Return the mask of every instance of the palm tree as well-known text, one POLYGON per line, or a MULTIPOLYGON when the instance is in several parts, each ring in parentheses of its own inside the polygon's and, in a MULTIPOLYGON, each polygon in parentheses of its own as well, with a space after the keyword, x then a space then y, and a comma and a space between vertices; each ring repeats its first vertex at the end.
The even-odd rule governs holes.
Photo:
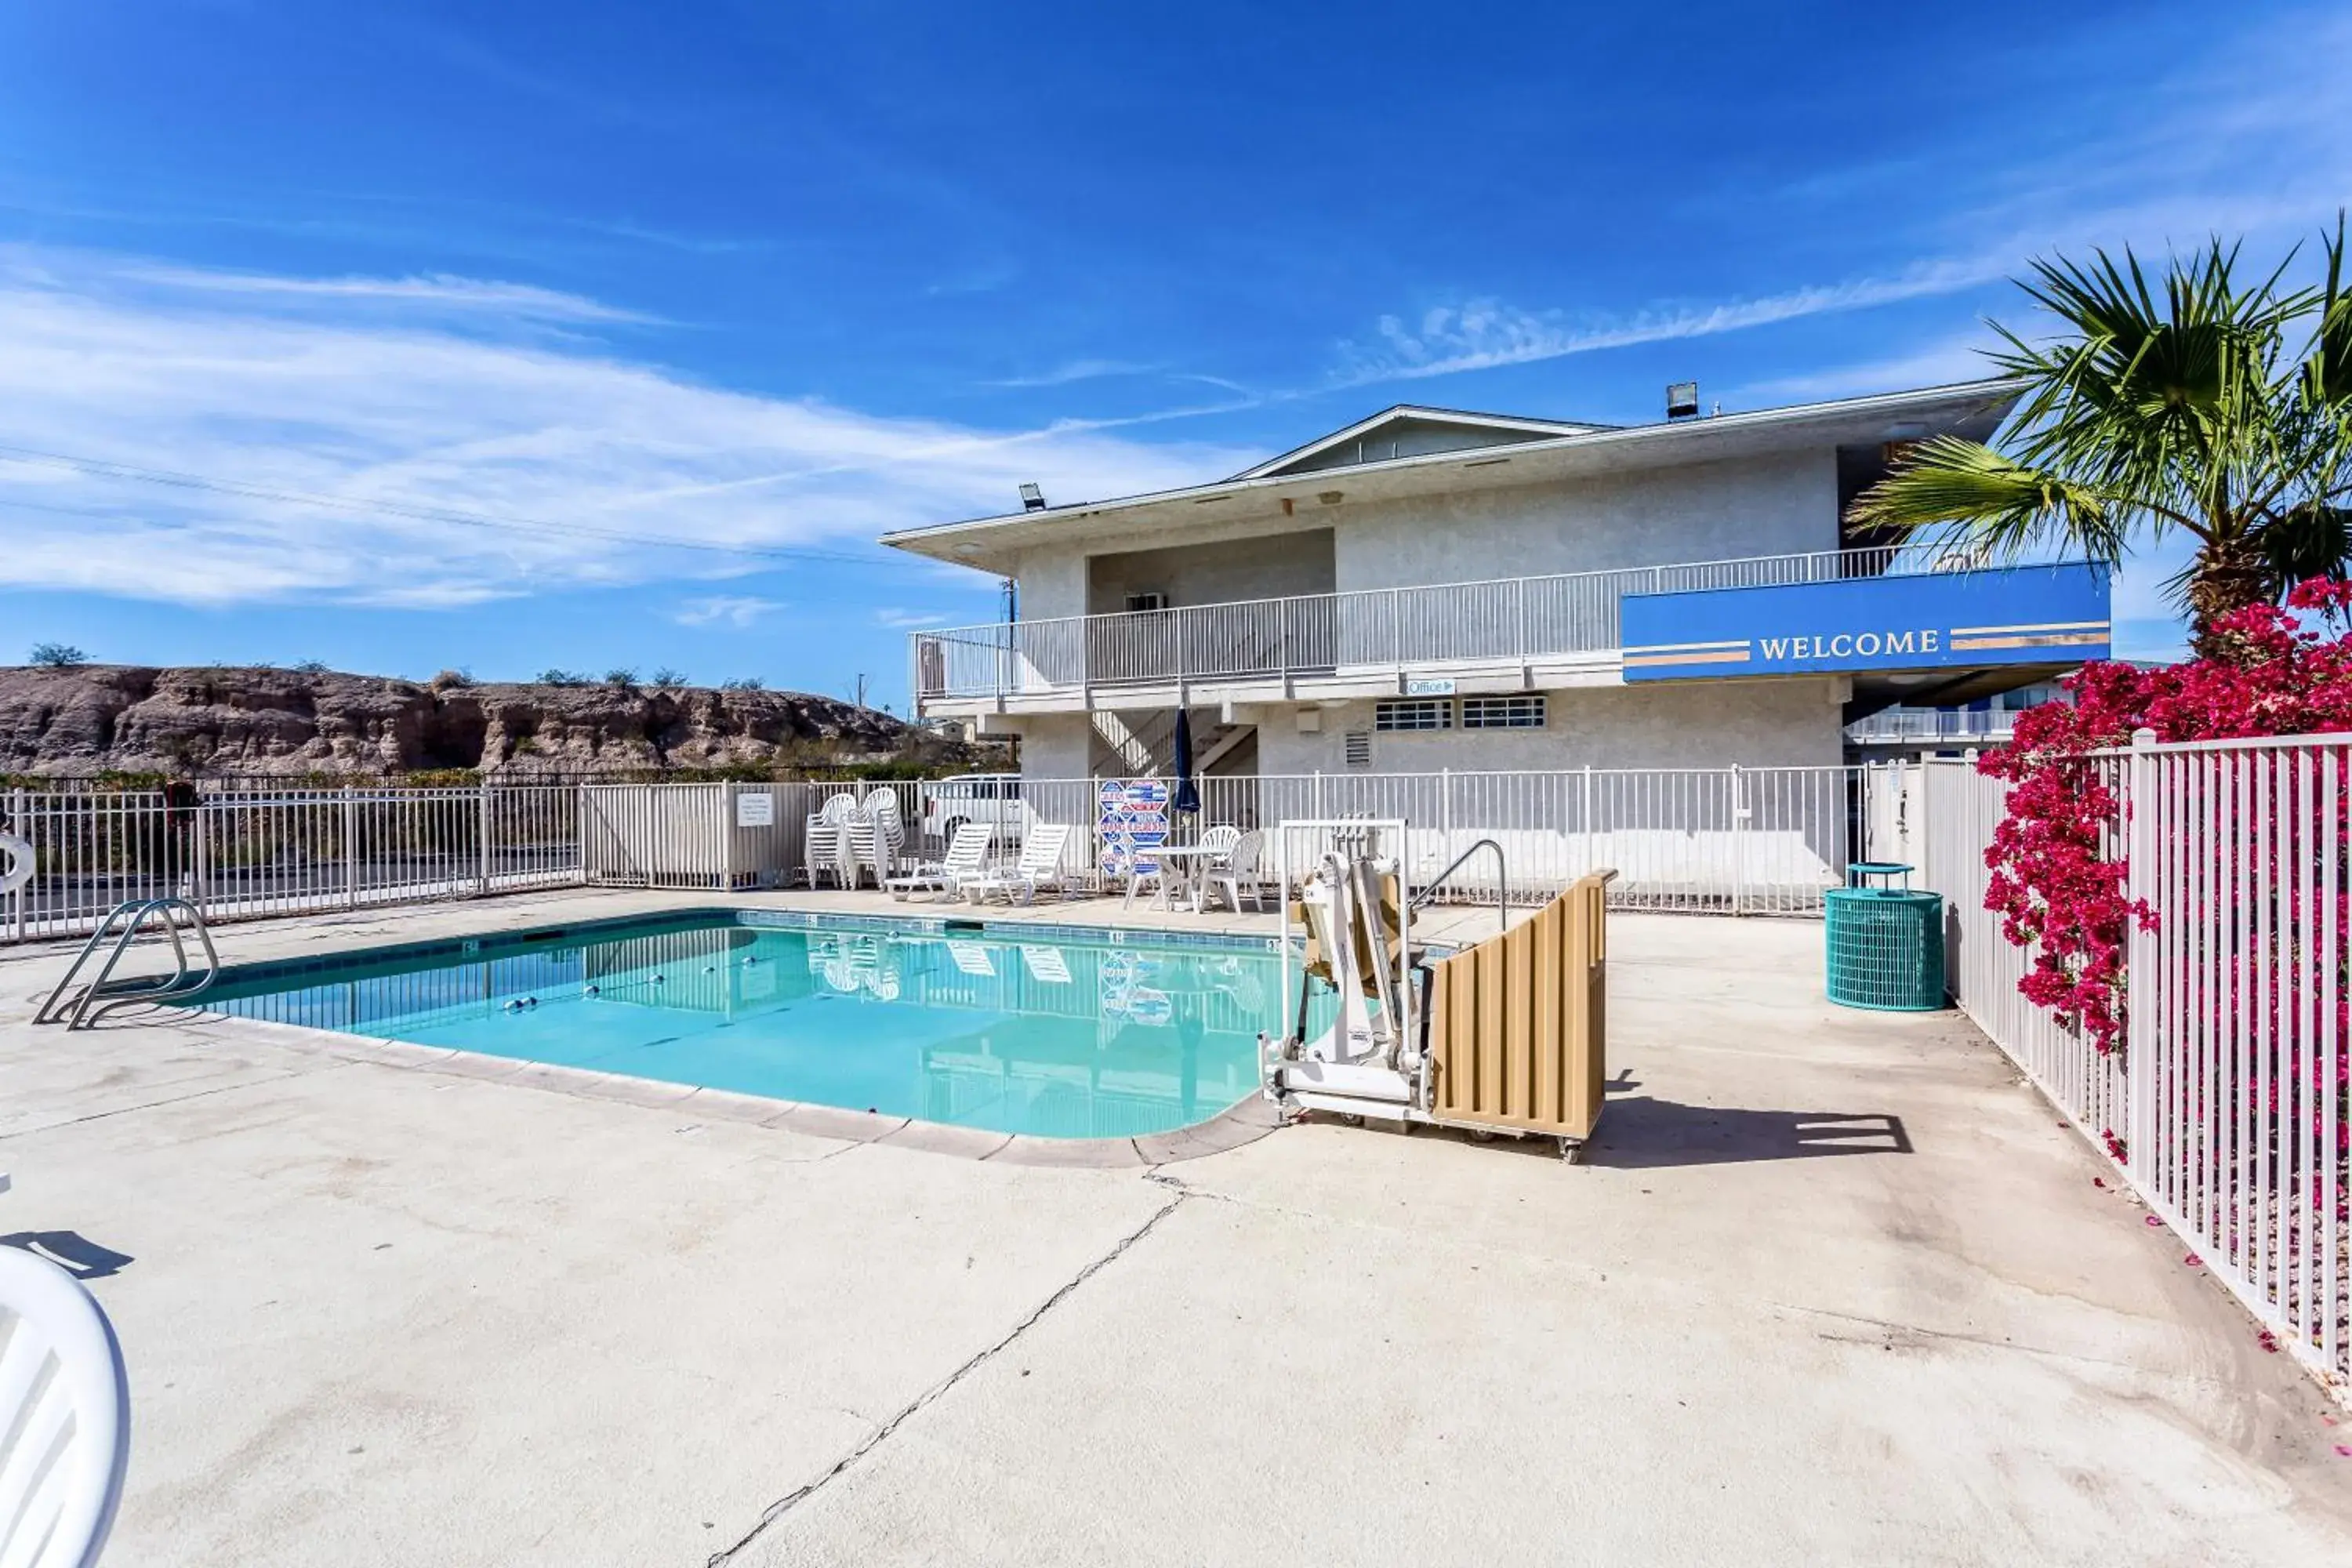
POLYGON ((2036 342, 1995 324, 2006 344, 1988 356, 2025 389, 2004 450, 1946 436, 1916 443, 1890 475, 1858 500, 1853 521, 1866 527, 1944 531, 2006 557, 2052 542, 2114 565, 2134 542, 2181 531, 2196 541, 2195 559, 2170 587, 2189 611, 2200 646, 2218 616, 2276 597, 2305 576, 2345 576, 2352 557, 2352 297, 2344 276, 2345 223, 2340 213, 2320 287, 2285 287, 2286 264, 2251 288, 2237 281, 2238 250, 2215 241, 2189 258, 2171 258, 2158 296, 2128 248, 2120 265, 2100 251, 2094 265, 2038 261, 2024 291, 2063 325, 2058 336, 2036 342))

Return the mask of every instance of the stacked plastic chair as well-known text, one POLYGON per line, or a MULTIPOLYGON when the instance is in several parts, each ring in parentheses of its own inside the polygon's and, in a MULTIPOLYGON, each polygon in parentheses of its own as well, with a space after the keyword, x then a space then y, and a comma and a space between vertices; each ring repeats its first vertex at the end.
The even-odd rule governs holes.
POLYGON ((845 827, 857 805, 853 795, 845 791, 827 797, 818 811, 805 818, 804 868, 809 886, 813 889, 820 885, 820 877, 829 873, 841 882, 842 852, 845 846, 845 827))
POLYGON ((903 814, 896 792, 886 788, 869 793, 861 804, 861 811, 875 826, 874 840, 863 861, 864 868, 872 871, 877 889, 886 884, 900 858, 906 837, 903 814))

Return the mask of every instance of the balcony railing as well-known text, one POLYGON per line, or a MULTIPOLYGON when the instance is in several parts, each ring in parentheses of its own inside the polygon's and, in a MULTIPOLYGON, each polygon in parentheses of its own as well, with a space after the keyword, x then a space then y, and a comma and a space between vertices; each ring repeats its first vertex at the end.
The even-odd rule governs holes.
POLYGON ((2012 731, 2016 712, 2001 710, 1883 710, 1845 727, 1848 739, 1862 742, 1895 742, 1916 740, 2006 741, 2012 731))
POLYGON ((1792 584, 1972 569, 1985 563, 1946 546, 1914 544, 1288 597, 928 631, 913 634, 915 691, 922 702, 1077 692, 1110 686, 1312 677, 1401 668, 1518 662, 1614 650, 1619 645, 1619 601, 1630 595, 1792 584))

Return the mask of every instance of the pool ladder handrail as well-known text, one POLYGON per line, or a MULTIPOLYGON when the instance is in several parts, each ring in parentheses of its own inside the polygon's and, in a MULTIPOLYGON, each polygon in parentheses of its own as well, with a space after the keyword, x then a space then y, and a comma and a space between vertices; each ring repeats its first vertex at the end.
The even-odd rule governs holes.
POLYGON ((1483 837, 1470 845, 1444 869, 1415 891, 1410 901, 1410 907, 1416 910, 1432 897, 1452 875, 1481 849, 1492 849, 1497 867, 1496 900, 1499 931, 1509 927, 1507 865, 1504 849, 1496 839, 1483 837))
POLYGON ((69 1032, 87 1027, 107 1010, 130 1002, 186 1001, 205 992, 217 980, 221 968, 217 952, 199 909, 179 896, 122 900, 107 914, 35 1016, 36 1026, 65 1020, 69 1032), (130 982, 99 1003, 117 965, 151 915, 160 915, 173 948, 175 968, 170 977, 130 982), (96 977, 73 998, 71 1016, 67 1019, 64 1002, 77 976, 100 944, 117 930, 121 931, 96 977), (190 984, 190 967, 177 912, 182 911, 202 944, 205 971, 190 984))

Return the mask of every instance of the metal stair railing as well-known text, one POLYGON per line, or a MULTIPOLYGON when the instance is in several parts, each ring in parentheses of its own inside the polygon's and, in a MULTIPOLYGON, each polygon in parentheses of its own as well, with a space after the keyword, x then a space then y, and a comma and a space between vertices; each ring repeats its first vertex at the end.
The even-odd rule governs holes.
POLYGON ((35 1016, 35 1025, 66 1021, 68 1031, 88 1027, 109 1009, 132 1002, 186 1001, 205 992, 217 980, 221 967, 217 952, 199 909, 178 896, 124 900, 110 910, 35 1016), (114 969, 152 916, 160 915, 173 952, 174 970, 170 976, 131 981, 104 995, 114 969), (68 1002, 68 994, 89 957, 110 934, 117 937, 96 977, 68 1002), (177 912, 184 912, 202 946, 206 968, 193 979, 177 912))
POLYGON ((1483 837, 1471 844, 1446 867, 1414 892, 1410 901, 1411 908, 1417 910, 1432 897, 1452 875, 1481 849, 1492 849, 1497 865, 1496 900, 1499 931, 1509 928, 1507 885, 1507 866, 1504 851, 1498 841, 1491 837, 1483 837))

